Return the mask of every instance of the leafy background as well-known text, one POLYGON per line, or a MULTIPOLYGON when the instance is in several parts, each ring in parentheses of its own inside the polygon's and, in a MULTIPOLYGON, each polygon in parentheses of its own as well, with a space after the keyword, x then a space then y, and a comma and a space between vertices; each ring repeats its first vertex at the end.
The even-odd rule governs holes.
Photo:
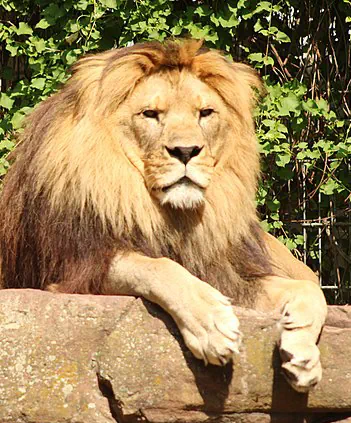
POLYGON ((351 193, 350 73, 351 65, 350 40, 351 0, 283 0, 277 1, 241 0, 181 0, 36 0, 0 0, 0 120, 0 175, 4 175, 9 167, 7 156, 15 146, 14 133, 20 130, 24 118, 36 104, 58 89, 68 76, 67 69, 83 54, 124 46, 143 40, 163 40, 168 37, 189 35, 204 39, 209 47, 218 48, 235 59, 244 61, 257 68, 265 82, 268 93, 256 112, 257 128, 263 159, 263 174, 257 200, 265 229, 273 233, 292 250, 294 254, 307 262, 319 274, 329 301, 341 303, 349 301, 351 281, 351 221, 350 217, 351 193))

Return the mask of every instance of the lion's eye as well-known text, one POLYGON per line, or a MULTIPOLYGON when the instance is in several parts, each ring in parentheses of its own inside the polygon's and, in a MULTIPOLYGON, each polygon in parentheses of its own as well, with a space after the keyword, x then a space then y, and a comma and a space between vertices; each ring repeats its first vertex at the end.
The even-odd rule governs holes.
POLYGON ((158 111, 150 109, 146 110, 145 110, 142 112, 143 116, 147 117, 148 118, 157 119, 159 115, 158 111))
POLYGON ((200 116, 201 118, 210 116, 214 111, 214 110, 210 108, 208 108, 200 110, 200 116))

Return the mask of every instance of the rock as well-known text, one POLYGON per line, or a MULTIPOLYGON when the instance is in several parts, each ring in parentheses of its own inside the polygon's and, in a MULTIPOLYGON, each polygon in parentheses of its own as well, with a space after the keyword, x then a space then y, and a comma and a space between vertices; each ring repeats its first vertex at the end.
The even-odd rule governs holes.
POLYGON ((210 365, 206 367, 187 350, 172 319, 159 308, 145 301, 131 297, 91 296, 58 294, 29 290, 2 290, 0 296, 0 423, 102 423, 147 421, 157 423, 186 422, 289 423, 347 421, 351 413, 351 370, 349 354, 351 347, 351 307, 330 307, 330 314, 320 342, 324 375, 321 384, 309 395, 297 393, 290 388, 280 374, 279 358, 275 348, 277 317, 237 308, 245 338, 240 356, 223 368, 210 365))

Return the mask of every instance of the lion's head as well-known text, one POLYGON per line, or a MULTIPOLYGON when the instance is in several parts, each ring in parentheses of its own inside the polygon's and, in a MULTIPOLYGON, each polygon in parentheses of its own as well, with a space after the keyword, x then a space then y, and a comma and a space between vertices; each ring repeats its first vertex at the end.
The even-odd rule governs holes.
POLYGON ((145 186, 151 196, 162 206, 169 206, 179 209, 194 209, 203 205, 206 199, 223 192, 225 174, 229 172, 233 181, 231 185, 239 184, 252 202, 256 186, 258 167, 258 156, 251 115, 251 108, 253 104, 253 86, 259 86, 259 79, 250 67, 228 61, 217 52, 201 49, 201 42, 187 41, 182 43, 170 42, 163 45, 156 43, 140 45, 84 58, 75 65, 72 78, 61 94, 63 109, 49 130, 48 144, 42 144, 38 155, 40 176, 38 189, 52 187, 52 194, 62 206, 62 195, 69 195, 68 201, 77 200, 77 195, 71 195, 72 186, 79 187, 81 206, 90 201, 109 222, 115 219, 117 209, 128 199, 128 210, 137 209, 145 194, 135 193, 136 185, 145 186), (61 167, 61 172, 57 172, 57 167, 61 167), (118 174, 123 167, 123 175, 118 174))
MULTIPOLYGON (((107 236, 111 247, 146 249, 152 256, 167 255, 183 263, 189 259, 188 268, 195 273, 203 272, 230 250, 245 257, 245 251, 254 255, 260 250, 257 229, 254 199, 259 169, 258 151, 251 114, 255 96, 254 88, 260 88, 260 82, 255 72, 246 65, 230 62, 218 52, 202 48, 200 41, 189 40, 180 42, 147 43, 86 57, 77 62, 65 87, 37 108, 29 119, 17 153, 18 158, 8 177, 10 181, 3 197, 8 202, 16 184, 22 186, 21 207, 44 208, 42 222, 31 220, 31 225, 44 228, 37 249, 49 249, 40 244, 52 238, 49 250, 51 256, 56 235, 60 238, 61 252, 71 243, 78 252, 82 248, 75 239, 90 226, 101 235, 98 241, 107 246, 102 236, 107 236), (65 227, 53 235, 47 235, 49 222, 58 222, 65 227), (201 252, 201 247, 210 243, 210 252, 201 252), (243 240, 248 237, 253 239, 248 247, 243 240)), ((23 237, 23 223, 10 223, 20 231, 18 237, 23 237)), ((57 277, 44 275, 42 279, 57 277)))

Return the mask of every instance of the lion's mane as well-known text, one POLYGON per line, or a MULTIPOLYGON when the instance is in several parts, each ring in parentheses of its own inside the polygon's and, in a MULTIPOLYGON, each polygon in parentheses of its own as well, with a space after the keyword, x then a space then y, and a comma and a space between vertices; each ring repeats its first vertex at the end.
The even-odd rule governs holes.
POLYGON ((217 52, 204 49, 198 41, 146 43, 83 58, 73 67, 71 78, 61 90, 39 105, 29 118, 16 150, 16 159, 6 178, 0 204, 0 245, 2 285, 7 288, 45 288, 52 283, 58 283, 62 292, 102 293, 110 262, 117 252, 138 251, 151 257, 165 256, 177 261, 194 274, 242 302, 257 291, 254 280, 269 273, 270 269, 255 209, 254 199, 259 171, 259 160, 251 113, 254 100, 252 86, 260 87, 259 79, 249 67, 228 61, 217 52), (228 157, 222 171, 215 175, 206 195, 205 205, 200 210, 177 212, 169 208, 163 208, 152 199, 139 172, 128 162, 128 139, 116 139, 108 117, 133 91, 134 87, 144 78, 165 68, 180 69, 185 67, 218 92, 231 110, 240 120, 241 129, 233 128, 235 154, 228 157))

